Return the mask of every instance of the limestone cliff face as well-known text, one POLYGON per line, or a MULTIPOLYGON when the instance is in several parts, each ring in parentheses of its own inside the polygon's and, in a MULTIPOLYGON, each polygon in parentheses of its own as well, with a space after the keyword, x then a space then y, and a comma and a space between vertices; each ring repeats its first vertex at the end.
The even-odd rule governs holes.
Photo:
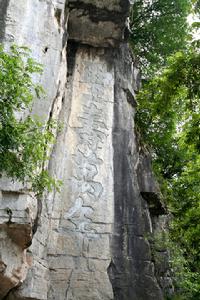
MULTIPOLYGON (((40 81, 46 91, 46 100, 34 101, 33 112, 47 120, 51 116, 60 121, 63 127, 56 140, 48 167, 52 175, 63 181, 61 193, 56 192, 45 195, 42 204, 42 211, 39 215, 39 222, 35 222, 41 205, 28 188, 1 177, 0 188, 0 299, 13 300, 144 300, 163 300, 163 290, 171 284, 168 278, 168 266, 162 267, 156 265, 147 236, 156 229, 160 228, 161 218, 165 211, 160 200, 158 188, 152 174, 149 155, 139 145, 134 126, 134 117, 136 106, 135 94, 140 86, 139 73, 127 45, 126 38, 127 33, 126 22, 130 6, 130 0, 97 1, 93 0, 0 0, 0 40, 7 46, 13 42, 30 47, 34 57, 44 65, 44 74, 35 80, 40 81)), ((167 262, 167 254, 164 248, 162 256, 167 262)))

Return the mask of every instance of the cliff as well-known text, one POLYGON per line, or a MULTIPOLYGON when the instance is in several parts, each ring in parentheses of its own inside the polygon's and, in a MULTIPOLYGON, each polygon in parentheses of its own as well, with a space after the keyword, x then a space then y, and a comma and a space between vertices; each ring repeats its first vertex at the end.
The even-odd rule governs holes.
POLYGON ((137 137, 134 122, 136 107, 135 95, 140 85, 139 72, 127 44, 127 19, 130 7, 130 0, 68 0, 0 0, 0 39, 7 47, 13 43, 29 46, 35 59, 44 65, 44 72, 42 76, 35 79, 42 84, 46 92, 46 99, 34 101, 33 112, 46 120, 52 116, 62 124, 62 130, 58 133, 48 166, 50 173, 64 182, 60 193, 54 192, 44 195, 42 202, 38 202, 28 188, 1 177, 0 189, 0 299, 9 300, 141 300, 163 300, 165 290, 170 288, 171 284, 168 269, 166 248, 158 252, 163 261, 160 265, 156 263, 148 236, 156 230, 160 230, 165 221, 165 210, 161 201, 159 190, 152 174, 149 154, 141 147, 137 137))

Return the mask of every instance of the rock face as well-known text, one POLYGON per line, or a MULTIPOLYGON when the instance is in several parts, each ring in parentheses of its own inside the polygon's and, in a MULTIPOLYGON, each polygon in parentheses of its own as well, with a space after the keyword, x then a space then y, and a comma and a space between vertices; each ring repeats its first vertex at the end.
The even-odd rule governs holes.
POLYGON ((81 43, 99 47, 110 47, 119 45, 125 34, 125 24, 129 13, 130 1, 128 0, 114 0, 110 1, 104 0, 99 1, 97 0, 69 0, 69 36, 71 40, 77 41, 81 43))
POLYGON ((32 238, 32 226, 37 213, 37 208, 35 200, 33 196, 22 192, 11 190, 1 191, 0 198, 0 283, 0 299, 3 299, 9 290, 21 283, 25 280, 27 274, 27 270, 29 266, 29 257, 26 252, 26 248, 30 246, 32 238))
POLYGON ((127 29, 126 25, 130 4, 128 0, 97 1, 93 0, 8 0, 0 0, 0 39, 7 47, 12 43, 29 46, 35 58, 44 65, 44 74, 35 80, 40 81, 46 91, 46 100, 34 101, 33 112, 47 120, 51 115, 64 125, 57 137, 48 166, 50 173, 64 182, 60 193, 54 192, 44 195, 42 202, 38 202, 28 188, 1 178, 0 189, 0 299, 9 300, 136 300, 163 300, 164 289, 169 289, 171 284, 168 269, 166 248, 162 253, 166 266, 156 264, 148 235, 161 228, 161 215, 165 214, 157 185, 154 179, 148 154, 140 147, 134 125, 134 116, 136 108, 135 94, 140 86, 139 73, 126 43, 127 29), (42 204, 42 213, 38 213, 42 204))

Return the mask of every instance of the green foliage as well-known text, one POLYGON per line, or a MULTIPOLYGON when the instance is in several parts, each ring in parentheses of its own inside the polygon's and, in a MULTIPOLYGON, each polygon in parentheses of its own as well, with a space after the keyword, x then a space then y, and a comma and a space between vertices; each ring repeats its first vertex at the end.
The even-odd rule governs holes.
POLYGON ((55 125, 52 121, 48 121, 46 125, 35 117, 26 116, 31 109, 33 98, 41 96, 44 92, 41 86, 33 82, 32 77, 33 74, 42 73, 42 66, 33 60, 30 56, 30 51, 25 47, 11 46, 10 52, 6 52, 2 46, 0 46, 0 174, 5 174, 10 177, 18 180, 24 183, 26 182, 30 184, 36 194, 41 195, 45 189, 50 190, 54 187, 59 188, 60 183, 51 177, 45 169, 45 163, 48 158, 48 151, 54 140, 53 130, 55 125))
POLYGON ((183 53, 178 51, 174 56, 169 58, 168 63, 168 68, 164 69, 162 74, 156 76, 151 80, 144 84, 142 89, 138 96, 139 107, 136 119, 142 133, 144 140, 152 146, 154 150, 153 154, 157 162, 162 163, 164 177, 169 178, 181 171, 184 158, 186 151, 179 151, 178 142, 183 145, 190 144, 190 152, 192 148, 199 149, 199 120, 199 102, 200 92, 199 85, 200 65, 199 54, 194 52, 183 53), (163 164, 165 159, 168 165, 163 164))
POLYGON ((171 226, 171 240, 174 248, 182 249, 178 254, 174 255, 173 265, 177 270, 175 271, 176 279, 176 287, 182 299, 196 299, 200 298, 200 275, 199 277, 200 261, 200 192, 200 52, 191 50, 186 52, 179 52, 168 59, 168 66, 158 75, 144 84, 143 88, 138 96, 138 100, 139 108, 137 114, 136 119, 144 140, 148 143, 154 160, 154 169, 160 181, 168 206, 174 217, 171 226))
POLYGON ((188 299, 194 300, 199 299, 199 274, 191 271, 184 256, 184 251, 179 247, 177 243, 170 241, 168 245, 168 249, 170 250, 171 260, 171 265, 173 272, 174 275, 176 279, 174 282, 176 293, 170 300, 190 300, 188 299))
POLYGON ((200 54, 199 50, 200 42, 198 33, 200 28, 199 18, 200 14, 200 0, 152 0, 137 0, 133 3, 131 18, 132 24, 131 28, 132 32, 130 42, 134 52, 140 63, 145 78, 142 89, 138 95, 138 111, 136 115, 136 120, 143 142, 148 145, 153 157, 153 167, 161 186, 161 190, 166 200, 169 210, 173 216, 171 224, 169 240, 167 246, 171 253, 171 261, 175 279, 175 285, 177 293, 174 299, 187 300, 200 299, 200 277, 199 273, 200 265, 200 185, 200 54), (195 22, 189 27, 187 20, 188 14, 193 14, 195 22))
POLYGON ((194 7, 194 12, 198 14, 200 13, 200 0, 192 0, 192 3, 194 7))
POLYGON ((147 74, 151 74, 158 70, 162 66, 166 63, 167 57, 177 51, 186 47, 185 41, 188 36, 188 28, 187 17, 191 9, 191 1, 189 0, 136 0, 133 4, 130 18, 131 20, 131 32, 130 43, 135 53, 143 67, 143 73, 147 74))

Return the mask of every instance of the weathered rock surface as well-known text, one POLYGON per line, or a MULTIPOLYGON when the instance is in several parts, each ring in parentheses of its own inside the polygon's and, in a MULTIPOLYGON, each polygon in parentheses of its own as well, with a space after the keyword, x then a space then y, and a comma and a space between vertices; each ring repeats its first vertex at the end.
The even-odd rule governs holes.
POLYGON ((32 227, 37 214, 37 202, 32 195, 13 190, 0 191, 0 299, 3 299, 9 290, 19 285, 26 279, 27 271, 30 265, 30 258, 26 251, 26 249, 30 246, 32 239, 32 227))
POLYGON ((130 5, 128 0, 97 1, 87 0, 27 0, 11 1, 0 0, 0 38, 7 47, 13 42, 31 47, 34 57, 44 65, 44 74, 38 79, 47 91, 46 100, 34 102, 33 112, 47 120, 50 116, 60 120, 63 125, 62 131, 58 133, 57 139, 52 152, 48 167, 52 175, 63 181, 61 193, 54 192, 46 195, 42 201, 42 213, 38 215, 41 203, 36 200, 27 188, 6 179, 0 180, 0 268, 0 299, 13 300, 150 300, 162 300, 168 278, 168 266, 156 264, 152 251, 152 246, 148 240, 148 235, 161 228, 161 215, 165 213, 157 185, 154 179, 148 154, 140 148, 134 126, 134 116, 136 108, 135 94, 140 84, 139 73, 126 43, 126 22, 130 5))
POLYGON ((112 47, 118 45, 122 41, 126 34, 126 20, 129 14, 130 2, 129 0, 114 0, 110 1, 104 0, 99 1, 97 0, 69 0, 69 33, 70 39, 85 44, 96 46, 105 47, 103 46, 112 47))

